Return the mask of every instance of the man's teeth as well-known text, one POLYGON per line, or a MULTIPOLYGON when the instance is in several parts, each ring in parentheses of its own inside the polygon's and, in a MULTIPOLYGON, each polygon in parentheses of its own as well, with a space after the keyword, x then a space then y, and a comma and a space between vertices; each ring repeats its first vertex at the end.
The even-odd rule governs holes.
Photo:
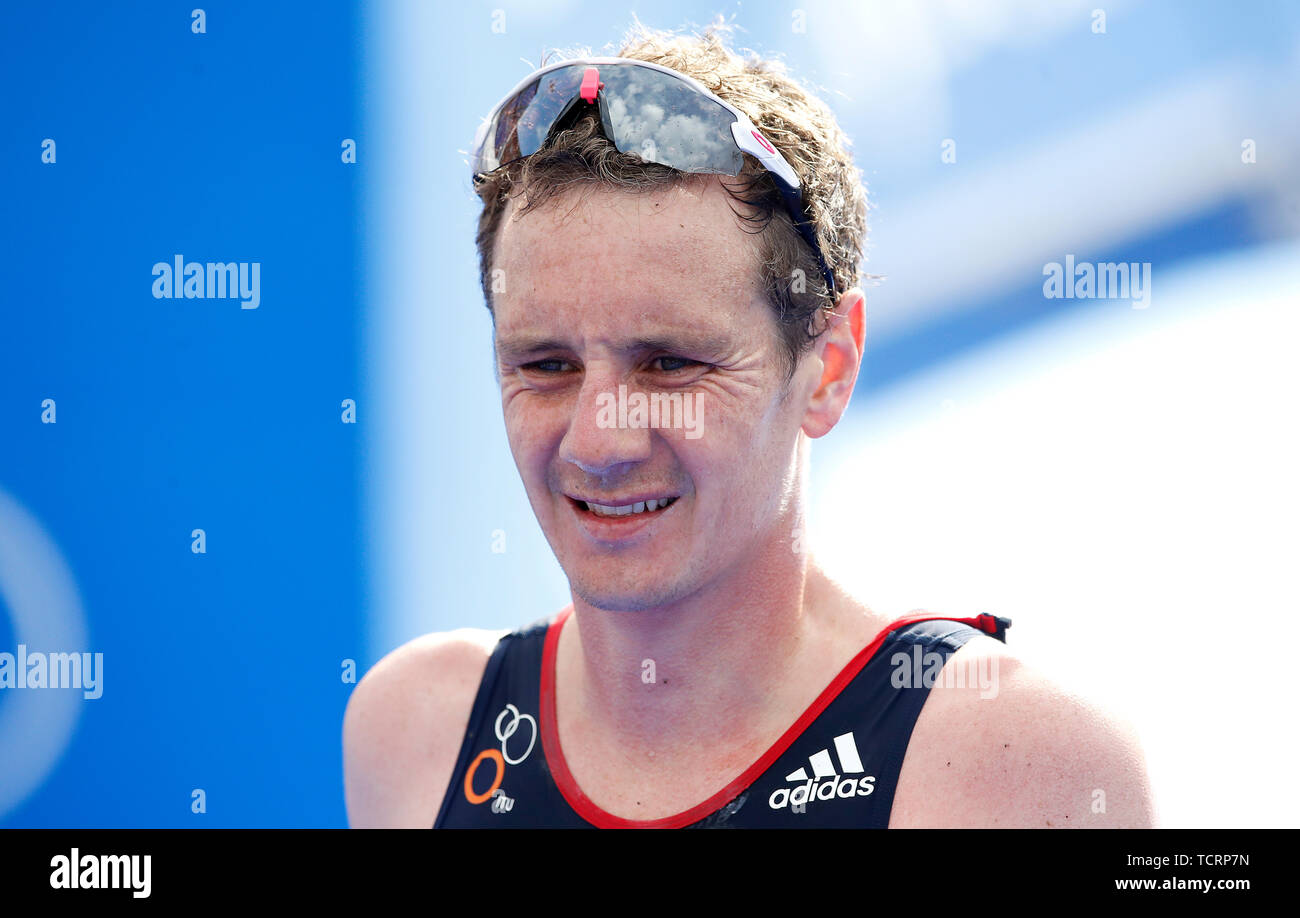
POLYGON ((640 513, 664 508, 677 499, 673 498, 652 500, 616 507, 608 507, 590 503, 585 504, 590 511, 599 516, 622 516, 640 513))

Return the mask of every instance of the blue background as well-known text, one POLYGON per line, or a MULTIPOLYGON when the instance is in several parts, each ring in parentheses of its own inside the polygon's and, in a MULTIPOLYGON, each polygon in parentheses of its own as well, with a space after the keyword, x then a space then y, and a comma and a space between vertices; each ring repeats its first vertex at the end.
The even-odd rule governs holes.
MULTIPOLYGON (((90 650, 104 652, 104 695, 86 703, 79 727, 57 770, 3 824, 27 826, 335 826, 344 822, 339 735, 348 688, 340 678, 342 659, 361 657, 363 570, 359 562, 359 447, 355 426, 340 423, 341 401, 357 395, 359 368, 358 176, 340 157, 343 137, 358 138, 358 25, 354 6, 209 4, 206 35, 191 33, 190 3, 62 4, 6 5, 0 16, 4 194, 3 324, 0 330, 0 483, 43 523, 71 567, 89 620, 90 650), (153 299, 152 266, 179 253, 189 260, 262 262, 260 309, 243 311, 234 299, 153 299), (57 424, 39 423, 44 398, 57 402, 57 424), (207 793, 207 814, 190 813, 193 788, 207 793), (41 140, 57 142, 57 163, 41 163, 41 140), (207 532, 207 554, 190 552, 195 527, 207 532)), ((0 648, 14 649, 9 617, 0 613, 0 648)))

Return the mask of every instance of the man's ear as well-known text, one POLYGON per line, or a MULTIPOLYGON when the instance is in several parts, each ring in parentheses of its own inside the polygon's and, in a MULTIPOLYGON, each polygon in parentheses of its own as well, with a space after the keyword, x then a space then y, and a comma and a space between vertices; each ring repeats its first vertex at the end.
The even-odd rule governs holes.
POLYGON ((847 408, 862 362, 865 339, 865 295, 856 287, 842 293, 814 347, 814 351, 823 368, 821 378, 808 404, 801 430, 811 438, 818 438, 831 431, 847 408))

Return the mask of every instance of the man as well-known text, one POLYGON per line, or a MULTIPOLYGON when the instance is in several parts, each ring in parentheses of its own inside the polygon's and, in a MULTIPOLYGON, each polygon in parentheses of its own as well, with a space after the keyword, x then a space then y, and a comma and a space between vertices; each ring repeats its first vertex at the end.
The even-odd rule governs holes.
POLYGON ((741 60, 724 47, 715 29, 692 39, 641 30, 613 59, 592 58, 545 67, 508 93, 480 131, 473 154, 476 188, 484 203, 478 241, 508 439, 534 512, 571 585, 573 604, 551 619, 507 635, 467 629, 425 636, 389 654, 356 686, 343 724, 347 806, 353 826, 776 826, 1149 826, 1154 816, 1140 748, 1129 730, 1026 664, 1002 645, 1007 621, 988 616, 956 621, 921 612, 893 622, 844 592, 807 552, 804 519, 808 445, 835 427, 848 405, 864 352, 864 298, 858 284, 866 195, 830 111, 774 64, 741 60), (989 679, 934 680, 935 672, 992 674, 989 679))

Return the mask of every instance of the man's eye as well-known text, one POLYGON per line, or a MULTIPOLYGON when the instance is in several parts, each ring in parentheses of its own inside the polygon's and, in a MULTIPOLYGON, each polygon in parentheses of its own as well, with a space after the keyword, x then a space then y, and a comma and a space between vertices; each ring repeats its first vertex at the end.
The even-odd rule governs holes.
POLYGON ((654 358, 654 363, 660 363, 659 369, 665 372, 672 372, 694 366, 699 365, 699 362, 686 358, 665 355, 654 358))
POLYGON ((566 361, 556 358, 532 362, 524 365, 523 364, 522 369, 548 374, 562 372, 569 365, 566 361))

